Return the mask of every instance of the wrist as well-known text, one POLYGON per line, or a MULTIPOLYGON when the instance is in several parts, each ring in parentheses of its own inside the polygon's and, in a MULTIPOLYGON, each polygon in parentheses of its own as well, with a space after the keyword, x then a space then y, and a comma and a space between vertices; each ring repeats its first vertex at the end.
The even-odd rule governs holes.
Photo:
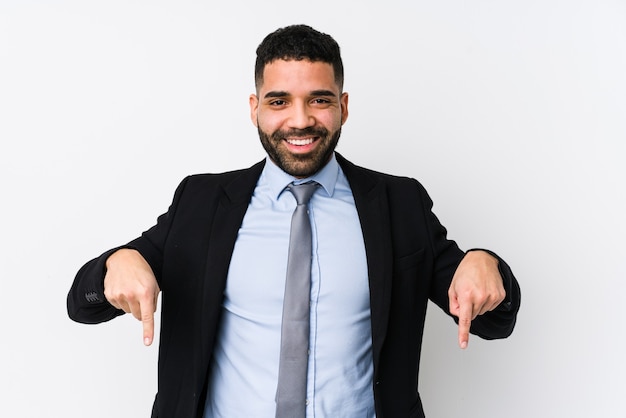
POLYGON ((137 250, 130 248, 121 248, 111 254, 107 259, 105 263, 105 266, 107 270, 114 266, 118 263, 124 260, 129 258, 134 257, 138 254, 137 250))

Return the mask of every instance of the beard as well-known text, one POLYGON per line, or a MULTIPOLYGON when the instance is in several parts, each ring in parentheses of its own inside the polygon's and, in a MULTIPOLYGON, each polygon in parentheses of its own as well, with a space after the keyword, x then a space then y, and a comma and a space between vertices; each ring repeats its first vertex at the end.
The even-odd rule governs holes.
POLYGON ((331 133, 326 128, 320 127, 311 127, 303 129, 293 129, 286 131, 278 130, 270 134, 263 132, 259 125, 258 130, 260 140, 265 150, 274 163, 285 172, 297 178, 304 178, 312 176, 320 170, 330 159, 337 145, 341 132, 341 128, 331 133), (284 138, 289 137, 310 137, 312 136, 317 137, 318 144, 313 151, 305 154, 294 154, 288 151, 283 145, 284 138))

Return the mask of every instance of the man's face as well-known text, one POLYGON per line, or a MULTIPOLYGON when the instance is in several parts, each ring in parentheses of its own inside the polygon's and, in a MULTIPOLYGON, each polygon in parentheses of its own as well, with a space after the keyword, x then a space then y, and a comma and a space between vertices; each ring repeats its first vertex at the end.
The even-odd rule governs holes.
POLYGON ((250 95, 251 120, 258 129, 261 143, 272 160, 284 171, 296 177, 302 178, 311 176, 321 169, 330 159, 339 139, 341 128, 348 116, 348 94, 341 92, 334 79, 334 71, 331 64, 320 62, 286 60, 277 60, 265 66, 262 85, 258 87, 257 95, 250 95))

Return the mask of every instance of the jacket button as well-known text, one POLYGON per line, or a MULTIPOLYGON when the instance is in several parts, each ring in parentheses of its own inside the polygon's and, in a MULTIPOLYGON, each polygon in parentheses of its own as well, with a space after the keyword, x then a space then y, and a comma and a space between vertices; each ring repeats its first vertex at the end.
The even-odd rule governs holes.
POLYGON ((86 293, 85 292, 85 297, 88 302, 93 303, 100 302, 100 299, 96 291, 90 291, 86 293))

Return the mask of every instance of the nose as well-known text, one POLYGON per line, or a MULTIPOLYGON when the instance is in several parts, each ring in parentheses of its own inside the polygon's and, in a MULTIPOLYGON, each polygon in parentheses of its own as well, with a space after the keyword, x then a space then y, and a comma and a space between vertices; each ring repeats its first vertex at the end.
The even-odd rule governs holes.
POLYGON ((315 119, 311 111, 308 106, 304 103, 294 103, 290 116, 289 121, 289 127, 295 129, 303 129, 315 125, 315 119))

